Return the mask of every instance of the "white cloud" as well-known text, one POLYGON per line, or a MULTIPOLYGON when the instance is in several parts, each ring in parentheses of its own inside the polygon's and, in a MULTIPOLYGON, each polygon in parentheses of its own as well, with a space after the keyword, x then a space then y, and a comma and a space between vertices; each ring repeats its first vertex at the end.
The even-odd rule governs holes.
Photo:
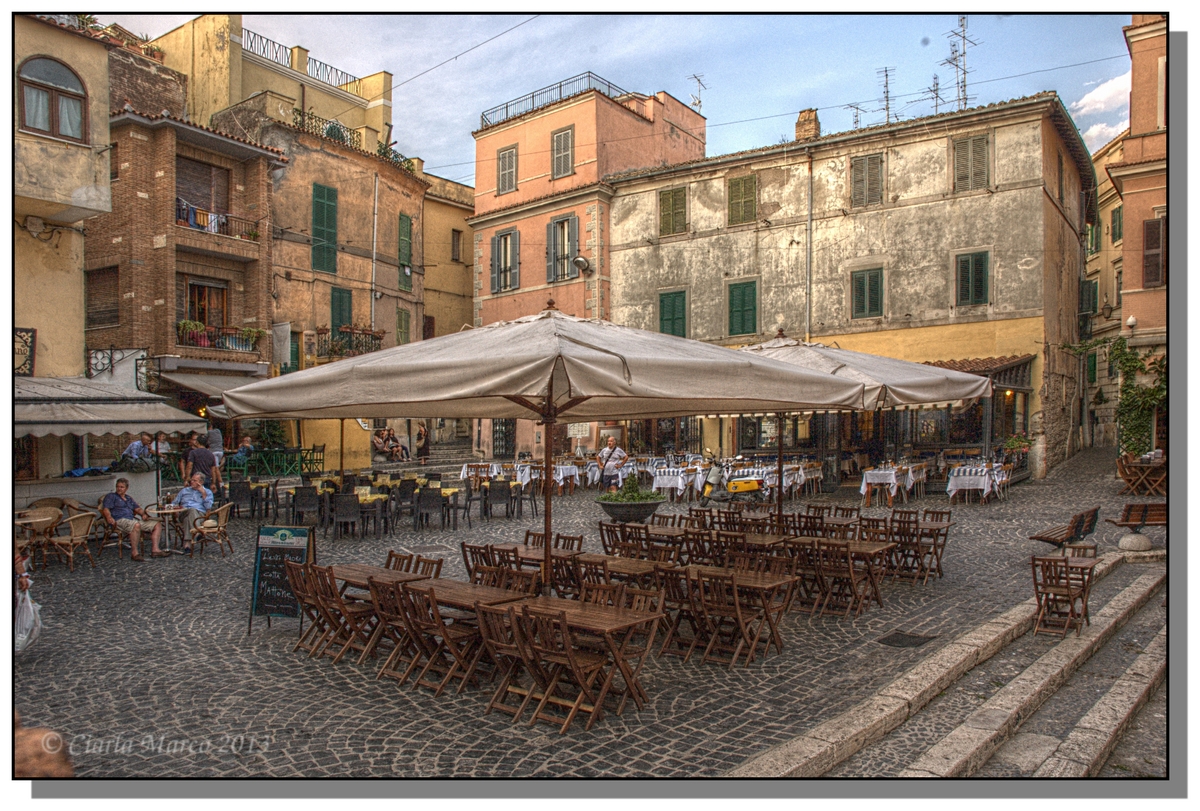
POLYGON ((1077 101, 1071 104, 1070 111, 1077 116, 1110 112, 1121 110, 1127 107, 1130 88, 1131 70, 1122 75, 1101 84, 1077 101))
POLYGON ((1116 124, 1098 123, 1087 128, 1082 134, 1084 141, 1090 152, 1094 152, 1108 143, 1130 125, 1127 118, 1116 124))

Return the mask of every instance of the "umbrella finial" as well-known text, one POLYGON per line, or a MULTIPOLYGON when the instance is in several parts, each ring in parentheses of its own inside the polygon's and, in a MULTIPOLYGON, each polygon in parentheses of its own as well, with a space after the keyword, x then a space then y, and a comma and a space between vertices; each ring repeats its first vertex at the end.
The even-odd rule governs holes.
POLYGON ((782 339, 787 338, 782 327, 778 327, 775 339, 782 339))
POLYGON ((547 302, 546 306, 546 310, 557 310, 554 299, 550 298, 547 302))

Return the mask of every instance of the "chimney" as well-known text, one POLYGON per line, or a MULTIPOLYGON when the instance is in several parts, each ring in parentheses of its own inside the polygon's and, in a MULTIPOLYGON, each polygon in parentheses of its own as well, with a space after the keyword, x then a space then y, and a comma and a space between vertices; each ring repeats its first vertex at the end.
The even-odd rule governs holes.
POLYGON ((795 126, 795 139, 798 141, 807 141, 814 140, 820 137, 820 125, 816 108, 810 108, 800 111, 795 126))

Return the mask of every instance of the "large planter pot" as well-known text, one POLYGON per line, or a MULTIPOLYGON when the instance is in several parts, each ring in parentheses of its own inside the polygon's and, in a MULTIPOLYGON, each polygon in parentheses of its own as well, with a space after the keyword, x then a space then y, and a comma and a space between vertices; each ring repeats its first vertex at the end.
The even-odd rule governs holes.
POLYGON ((624 523, 638 522, 643 523, 651 517, 665 500, 642 502, 606 502, 597 500, 596 504, 599 504, 613 522, 624 523))

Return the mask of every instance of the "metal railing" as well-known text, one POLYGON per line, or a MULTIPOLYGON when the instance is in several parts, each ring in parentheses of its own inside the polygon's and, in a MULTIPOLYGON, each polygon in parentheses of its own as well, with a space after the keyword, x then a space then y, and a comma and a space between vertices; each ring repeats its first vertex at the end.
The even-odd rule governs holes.
POLYGON ((612 98, 628 94, 627 92, 608 81, 590 72, 586 72, 533 92, 519 98, 485 111, 481 115, 481 128, 495 125, 504 121, 588 90, 597 90, 612 98))
POLYGON ((242 352, 255 352, 259 338, 249 339, 243 337, 242 331, 237 328, 223 327, 208 327, 202 330, 177 330, 176 346, 183 346, 203 348, 211 348, 242 352))
POLYGON ((258 222, 226 214, 218 214, 195 207, 181 200, 176 201, 176 224, 180 226, 236 238, 254 241, 259 241, 258 222))
MULTIPOLYGON (((307 61, 306 70, 308 76, 321 82, 341 89, 361 97, 361 79, 355 76, 314 59, 310 56, 307 61)), ((291 67, 291 49, 248 29, 243 28, 243 49, 259 56, 286 67, 291 67)))
POLYGON ((293 125, 305 132, 345 144, 357 149, 361 149, 362 136, 360 132, 350 129, 340 122, 333 120, 324 119, 310 112, 306 112, 293 108, 293 125))
POLYGON ((412 160, 406 157, 381 141, 377 147, 377 154, 381 157, 399 167, 411 172, 415 172, 415 166, 412 160))
POLYGON ((382 338, 373 334, 359 331, 347 332, 340 330, 334 333, 317 333, 317 357, 350 357, 364 354, 381 349, 382 338))
POLYGON ((248 29, 243 28, 243 40, 242 45, 243 49, 269 60, 287 67, 291 67, 291 49, 248 29))

